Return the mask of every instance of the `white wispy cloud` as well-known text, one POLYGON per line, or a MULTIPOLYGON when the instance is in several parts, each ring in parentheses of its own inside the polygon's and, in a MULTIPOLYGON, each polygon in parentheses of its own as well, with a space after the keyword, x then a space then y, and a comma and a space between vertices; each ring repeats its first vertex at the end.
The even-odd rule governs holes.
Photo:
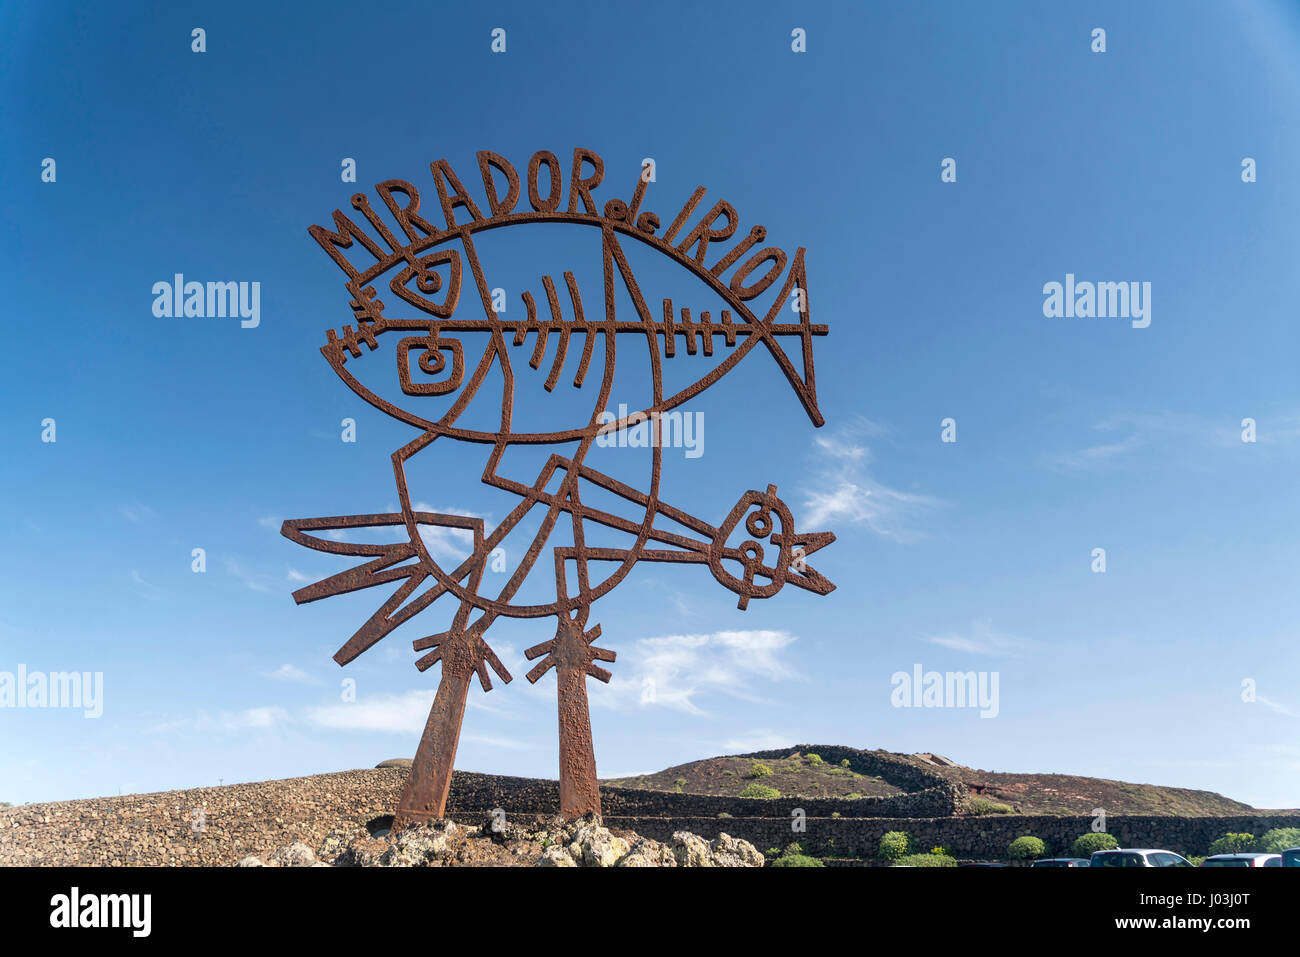
POLYGON ((192 717, 166 721, 153 725, 149 730, 155 733, 165 733, 183 731, 206 734, 275 729, 294 722, 287 709, 277 706, 259 706, 235 711, 221 711, 214 714, 202 709, 192 717))
POLYGON ((864 439, 886 435, 884 428, 864 418, 860 418, 844 429, 815 439, 814 478, 804 490, 804 513, 799 524, 813 531, 848 523, 863 525, 876 534, 900 543, 920 541, 925 536, 913 528, 914 523, 927 512, 945 503, 930 495, 902 491, 886 485, 871 474, 872 454, 864 439))
POLYGON ((289 582, 298 583, 306 583, 312 581, 310 577, 292 568, 289 568, 286 577, 289 582))
POLYGON ((1300 718, 1300 713, 1288 706, 1275 700, 1262 695, 1256 694, 1256 701, 1264 706, 1272 712, 1291 718, 1300 718))
POLYGON ((240 563, 233 559, 226 559, 225 563, 228 573, 237 579, 246 587, 252 590, 263 593, 271 593, 275 590, 266 582, 263 576, 253 573, 240 563))
POLYGON ((291 664, 285 663, 274 671, 262 675, 271 679, 295 683, 319 686, 325 684, 322 680, 291 664))
POLYGON ((282 524, 282 519, 273 515, 267 515, 258 518, 257 522, 261 527, 278 531, 282 524))
POLYGON ((675 635, 642 639, 626 652, 620 652, 619 665, 609 686, 589 681, 589 693, 593 706, 616 708, 660 706, 697 715, 707 714, 696 699, 721 694, 749 701, 762 701, 754 689, 757 682, 775 683, 803 678, 787 657, 787 649, 798 639, 786 632, 757 630, 675 635))
POLYGON ((425 725, 434 697, 434 691, 430 689, 388 694, 366 696, 355 701, 306 708, 304 714, 306 721, 316 727, 329 729, 375 731, 394 733, 420 733, 425 725))
POLYGON ((160 600, 163 594, 162 590, 144 578, 138 570, 132 569, 130 573, 130 577, 133 583, 140 586, 144 590, 137 590, 136 594, 143 598, 153 601, 160 600))
MULTIPOLYGON (((419 525, 419 533, 432 558, 440 564, 447 562, 460 563, 470 556, 473 550, 473 532, 469 530, 444 526, 419 525)), ((436 508, 426 502, 417 502, 412 504, 415 511, 478 518, 484 517, 473 512, 457 508, 436 508)))
POLYGON ((1255 419, 1255 445, 1274 451, 1296 444, 1300 437, 1300 414, 1291 412, 1212 418, 1202 415, 1160 410, 1151 412, 1127 412, 1115 414, 1092 425, 1089 429, 1099 441, 1047 454, 1041 463, 1051 469, 1063 472, 1080 472, 1120 466, 1139 453, 1147 451, 1170 460, 1179 454, 1213 450, 1236 449, 1243 447, 1241 421, 1248 417, 1255 419))
POLYGON ((995 631, 987 620, 974 622, 966 634, 952 634, 924 637, 922 641, 955 651, 978 655, 1005 657, 1016 657, 1032 644, 1027 640, 995 631))
MULTIPOLYGON (((412 690, 406 692, 376 695, 360 698, 356 701, 307 708, 303 710, 303 720, 313 727, 330 730, 364 731, 408 735, 419 735, 425 726, 434 697, 434 690, 412 690)), ((531 742, 520 739, 461 732, 461 740, 493 747, 521 750, 533 747, 531 742)))
POLYGON ((156 513, 150 506, 137 504, 119 505, 118 509, 123 518, 132 523, 139 523, 156 517, 156 513))
POLYGON ((778 748, 791 745, 803 739, 799 735, 781 734, 766 730, 754 730, 726 740, 720 744, 725 753, 744 753, 778 748))

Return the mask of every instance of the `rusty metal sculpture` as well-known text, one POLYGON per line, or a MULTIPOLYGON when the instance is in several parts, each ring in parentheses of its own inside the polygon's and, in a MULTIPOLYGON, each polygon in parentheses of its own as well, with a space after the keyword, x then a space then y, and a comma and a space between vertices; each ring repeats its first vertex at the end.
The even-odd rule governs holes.
POLYGON ((589 149, 574 150, 567 208, 560 207, 564 178, 557 156, 540 150, 529 161, 524 188, 531 210, 516 212, 522 192, 519 174, 505 158, 488 150, 477 153, 488 213, 481 212, 445 159, 430 164, 445 228, 423 218, 417 187, 399 179, 379 183, 375 189, 402 234, 393 231, 363 193, 350 198, 366 226, 334 210, 333 229, 312 225, 309 232, 345 272, 356 325, 329 331, 321 352, 339 377, 361 398, 422 433, 392 455, 401 512, 285 521, 281 533, 298 543, 328 553, 366 558, 364 563, 293 593, 299 604, 387 583, 400 583, 391 596, 333 657, 343 666, 447 593, 458 602, 449 630, 413 641, 419 671, 441 662, 441 680, 396 817, 397 825, 443 816, 472 674, 490 691, 489 667, 506 683, 512 677, 484 638, 496 618, 556 618, 555 636, 526 650, 528 659, 541 659, 526 676, 531 682, 556 669, 559 721, 561 812, 569 818, 600 809, 585 679, 609 681, 614 652, 594 646, 601 625, 587 626, 592 604, 620 583, 638 562, 700 563, 746 607, 751 599, 771 597, 787 583, 824 596, 835 587, 807 563, 807 557, 834 540, 832 532, 799 532, 774 486, 745 493, 716 528, 659 499, 663 444, 653 440, 650 489, 641 491, 592 468, 585 460, 596 438, 639 427, 700 394, 761 343, 778 364, 815 426, 824 424, 816 400, 811 339, 828 331, 810 320, 803 247, 790 257, 776 245, 753 250, 767 238, 761 225, 707 266, 708 253, 735 235, 739 216, 727 201, 718 201, 678 240, 706 191, 698 188, 660 236, 660 218, 641 209, 650 178, 642 170, 630 202, 611 198, 599 212, 590 192, 604 179, 604 161, 589 149), (527 317, 508 320, 496 308, 473 238, 486 229, 535 222, 588 225, 602 231, 604 317, 587 318, 574 275, 563 274, 574 317, 564 319, 554 278, 542 278, 550 316, 540 315, 531 292, 522 293, 527 317), (517 506, 491 531, 482 519, 413 508, 405 474, 408 461, 440 438, 483 444, 491 450, 481 481, 519 496, 517 506), (542 388, 554 390, 576 335, 583 343, 572 385, 582 389, 599 341, 605 366, 590 419, 571 428, 540 433, 514 430, 514 363, 530 334, 535 339, 527 365, 538 370, 554 335, 557 349, 542 388), (623 237, 647 244, 691 271, 727 304, 717 320, 664 300, 659 318, 649 309, 621 245, 623 237), (354 375, 348 363, 377 348, 383 334, 394 332, 401 392, 416 399, 445 396, 451 407, 438 418, 421 416, 381 398, 354 375), (648 345, 653 401, 644 410, 615 419, 607 412, 618 341, 629 339, 648 345), (536 508, 544 511, 541 525, 515 571, 493 597, 481 593, 485 566, 505 536, 536 508), (553 547, 556 600, 545 604, 518 604, 515 597, 564 514, 572 528, 572 544, 553 547), (674 358, 680 336, 689 355, 713 356, 716 340, 731 353, 700 379, 676 394, 664 396, 662 362, 674 358), (552 454, 532 483, 514 481, 497 470, 508 446, 576 443, 572 455, 552 454), (499 428, 485 432, 456 424, 494 366, 504 378, 499 428), (472 540, 472 554, 451 570, 435 561, 420 533, 421 526, 451 529, 472 540), (395 544, 353 544, 345 530, 399 526, 405 540, 395 544), (376 294, 380 277, 392 271, 389 290, 424 316, 393 316, 376 294), (600 489, 636 509, 636 519, 583 502, 583 489, 600 489), (590 522, 631 538, 626 548, 587 545, 584 527, 590 522), (761 319, 749 307, 785 273, 784 284, 761 319), (472 364, 459 337, 486 334, 484 353, 472 364), (459 301, 466 267, 483 313, 459 301), (801 342, 802 375, 778 342, 784 336, 801 342), (615 288, 622 282, 636 315, 615 315, 615 288), (614 571, 593 582, 591 563, 611 564, 614 571), (538 189, 543 166, 550 180, 545 196, 538 189), (788 302, 798 321, 779 321, 788 302), (342 249, 369 259, 355 265, 342 249), (739 263, 728 282, 720 277, 739 263))

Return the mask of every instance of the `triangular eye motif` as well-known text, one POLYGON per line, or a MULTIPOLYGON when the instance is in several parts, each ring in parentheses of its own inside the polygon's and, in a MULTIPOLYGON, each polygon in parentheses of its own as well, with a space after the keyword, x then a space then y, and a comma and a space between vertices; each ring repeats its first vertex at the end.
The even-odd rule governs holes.
POLYGON ((813 423, 819 427, 825 423, 817 402, 812 337, 827 334, 827 326, 811 324, 808 288, 804 258, 805 251, 801 246, 797 251, 783 287, 762 322, 770 334, 763 337, 763 341, 796 393, 813 423), (796 370, 791 357, 784 347, 777 342, 776 336, 797 336, 801 342, 802 377, 796 370), (787 307, 793 307, 799 317, 796 322, 780 322, 787 307))
POLYGON ((447 248, 420 258, 399 273, 390 283, 390 287, 397 295, 418 308, 441 318, 449 318, 455 312, 461 287, 461 262, 458 250, 447 248), (449 276, 446 295, 441 306, 426 296, 439 294, 443 287, 443 278, 434 270, 445 263, 449 266, 449 276), (414 288, 407 288, 414 279, 414 288))

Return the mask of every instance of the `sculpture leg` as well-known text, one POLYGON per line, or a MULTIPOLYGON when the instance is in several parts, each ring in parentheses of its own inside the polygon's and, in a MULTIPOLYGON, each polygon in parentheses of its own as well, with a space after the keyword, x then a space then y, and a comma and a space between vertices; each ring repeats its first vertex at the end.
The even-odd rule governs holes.
POLYGON ((586 689, 586 660, 577 668, 563 662, 557 666, 559 733, 560 785, 560 812, 565 819, 572 820, 590 812, 600 815, 601 809, 586 689))
POLYGON ((472 670, 456 666, 444 659, 442 674, 438 690, 395 816, 394 827, 443 818, 451 781, 458 741, 464 715, 472 670))
POLYGON ((601 809, 586 689, 586 680, 592 655, 581 626, 562 617, 553 654, 556 669, 559 728, 560 790, 560 812, 565 819, 572 820, 590 812, 600 815, 601 809))

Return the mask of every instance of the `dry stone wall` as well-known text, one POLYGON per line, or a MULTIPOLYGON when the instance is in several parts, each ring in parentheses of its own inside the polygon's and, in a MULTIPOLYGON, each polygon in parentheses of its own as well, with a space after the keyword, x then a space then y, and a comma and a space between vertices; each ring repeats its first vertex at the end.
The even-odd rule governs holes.
MULTIPOLYGON (((248 854, 261 854, 299 840, 314 848, 334 829, 366 823, 392 813, 406 778, 405 768, 379 768, 276 781, 23 806, 0 810, 0 865, 129 865, 228 864, 248 854)), ((762 848, 783 847, 796 840, 815 856, 873 858, 885 831, 906 830, 920 851, 943 845, 962 858, 1000 859, 1012 840, 1027 833, 1044 839, 1051 854, 1062 855, 1092 824, 1088 817, 1003 816, 965 817, 951 815, 960 792, 931 783, 925 771, 878 753, 822 748, 817 751, 826 761, 848 758, 860 773, 895 774, 895 784, 928 784, 919 791, 881 800, 788 799, 755 801, 616 788, 601 789, 608 824, 664 841, 681 828, 711 839, 724 831, 762 848), (899 807, 920 808, 918 812, 898 814, 899 807), (894 807, 894 817, 872 816, 894 807), (797 832, 792 823, 801 818, 805 829, 797 832)), ((1161 847, 1189 855, 1206 853, 1210 841, 1229 831, 1259 834, 1273 827, 1300 827, 1300 812, 1196 818, 1111 816, 1107 827, 1123 845, 1161 847)), ((478 823, 484 810, 501 806, 510 815, 551 814, 559 803, 557 782, 456 772, 448 814, 463 823, 478 823)), ((756 758, 785 756, 784 752, 754 752, 756 758)))

